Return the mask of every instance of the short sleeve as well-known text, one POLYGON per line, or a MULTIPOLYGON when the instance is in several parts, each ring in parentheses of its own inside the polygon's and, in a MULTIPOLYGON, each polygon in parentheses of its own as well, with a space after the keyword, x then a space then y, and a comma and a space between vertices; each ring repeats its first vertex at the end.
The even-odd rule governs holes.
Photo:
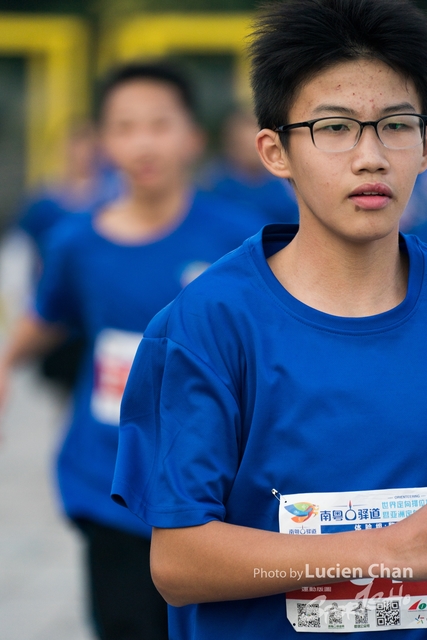
POLYGON ((66 215, 57 203, 46 197, 41 197, 29 202, 22 212, 18 224, 23 231, 30 236, 41 251, 43 251, 45 238, 49 236, 49 232, 57 224, 64 219, 66 215))
POLYGON ((77 270, 73 265, 73 245, 63 237, 55 233, 51 235, 46 251, 42 274, 36 290, 34 307, 37 313, 41 318, 48 322, 65 324, 70 327, 75 328, 79 326, 79 312, 81 306, 77 298, 75 280, 78 276, 77 270))
POLYGON ((240 414, 235 394, 207 365, 191 352, 167 338, 144 338, 137 353, 123 398, 118 455, 112 493, 115 500, 124 505, 152 526, 166 528, 200 525, 212 520, 224 520, 225 504, 237 472, 239 461, 239 434, 240 414))

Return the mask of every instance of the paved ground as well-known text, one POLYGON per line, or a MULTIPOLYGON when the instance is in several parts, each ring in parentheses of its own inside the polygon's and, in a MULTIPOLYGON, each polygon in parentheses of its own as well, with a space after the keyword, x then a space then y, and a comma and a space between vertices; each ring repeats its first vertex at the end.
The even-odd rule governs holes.
POLYGON ((30 368, 17 373, 14 379, 6 412, 1 420, 0 463, 0 640, 94 640, 85 621, 82 577, 79 564, 81 550, 78 538, 59 515, 51 477, 51 459, 63 413, 62 404, 49 388, 42 384, 30 368))

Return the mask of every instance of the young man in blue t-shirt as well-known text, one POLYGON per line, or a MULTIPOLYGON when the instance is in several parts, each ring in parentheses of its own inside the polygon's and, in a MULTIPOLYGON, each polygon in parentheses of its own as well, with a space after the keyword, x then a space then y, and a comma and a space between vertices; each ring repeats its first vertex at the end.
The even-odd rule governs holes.
POLYGON ((256 143, 263 162, 274 175, 292 180, 299 206, 300 226, 269 225, 202 275, 150 323, 137 353, 124 397, 113 497, 154 527, 151 559, 154 581, 170 605, 170 637, 177 640, 292 638, 296 632, 311 632, 327 638, 336 633, 364 633, 366 640, 379 631, 394 631, 393 639, 425 639, 427 586, 427 480, 423 439, 427 424, 427 300, 426 247, 413 236, 399 236, 398 223, 418 174, 426 169, 425 129, 427 108, 427 25, 425 16, 406 0, 290 0, 270 6, 260 17, 252 46, 255 105, 260 128, 256 143))
POLYGON ((239 205, 194 190, 191 180, 191 170, 203 147, 203 136, 195 120, 193 99, 186 80, 167 64, 134 64, 117 69, 107 80, 102 90, 100 112, 100 131, 107 154, 124 175, 126 190, 124 196, 87 216, 80 216, 56 227, 45 252, 45 263, 33 310, 22 320, 5 348, 0 363, 0 393, 3 397, 10 368, 64 339, 68 332, 77 329, 84 333, 87 343, 75 393, 73 412, 58 457, 58 482, 65 513, 83 532, 87 545, 87 564, 93 617, 99 638, 106 640, 162 640, 167 637, 166 604, 152 584, 149 568, 150 527, 111 500, 110 495, 117 449, 120 402, 134 354, 149 321, 191 281, 213 262, 236 247, 261 227, 252 211, 246 221, 239 205))

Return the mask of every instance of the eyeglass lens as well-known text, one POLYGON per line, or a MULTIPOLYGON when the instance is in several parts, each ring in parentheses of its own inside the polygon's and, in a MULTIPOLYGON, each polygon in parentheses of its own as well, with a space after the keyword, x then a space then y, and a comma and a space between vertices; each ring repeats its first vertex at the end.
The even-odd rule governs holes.
MULTIPOLYGON (((360 136, 361 126, 357 121, 343 117, 321 119, 313 124, 312 132, 314 144, 319 150, 330 151, 342 151, 349 150, 357 144, 360 136)), ((382 143, 389 149, 404 149, 418 146, 423 140, 424 123, 420 117, 415 115, 395 115, 379 120, 376 131, 382 143)))

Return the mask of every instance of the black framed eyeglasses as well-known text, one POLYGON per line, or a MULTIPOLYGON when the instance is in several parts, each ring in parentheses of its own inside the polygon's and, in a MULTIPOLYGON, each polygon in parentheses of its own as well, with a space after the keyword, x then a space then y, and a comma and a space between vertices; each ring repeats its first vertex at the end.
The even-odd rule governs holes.
POLYGON ((310 129, 312 141, 317 149, 328 152, 341 152, 350 150, 355 147, 360 139, 365 127, 372 126, 381 142, 386 148, 396 150, 409 149, 422 144, 424 140, 427 115, 399 113, 383 117, 375 121, 360 121, 354 118, 335 116, 321 118, 302 122, 279 126, 273 130, 279 133, 285 133, 297 128, 306 127, 310 129))

